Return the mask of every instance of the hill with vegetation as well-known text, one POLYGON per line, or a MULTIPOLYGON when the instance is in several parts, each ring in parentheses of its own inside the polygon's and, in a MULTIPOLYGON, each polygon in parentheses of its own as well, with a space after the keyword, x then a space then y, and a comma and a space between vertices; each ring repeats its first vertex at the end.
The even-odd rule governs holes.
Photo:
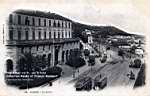
POLYGON ((104 36, 104 38, 108 36, 113 36, 117 35, 130 36, 135 34, 131 34, 121 30, 113 26, 97 26, 82 24, 77 22, 73 22, 73 27, 72 25, 73 29, 73 32, 74 30, 73 35, 74 37, 78 37, 82 39, 84 42, 86 37, 82 34, 85 29, 94 31, 94 33, 92 33, 93 37, 95 38, 99 38, 99 36, 103 38, 104 36))

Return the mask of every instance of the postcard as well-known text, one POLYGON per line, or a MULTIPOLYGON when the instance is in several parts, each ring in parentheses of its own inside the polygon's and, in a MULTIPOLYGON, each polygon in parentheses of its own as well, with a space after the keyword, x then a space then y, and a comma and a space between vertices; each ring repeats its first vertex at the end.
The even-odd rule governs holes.
POLYGON ((149 7, 150 2, 145 0, 71 0, 11 0, 0 0, 0 33, 0 65, 0 96, 74 96, 150 96, 149 76, 150 72, 149 67, 149 36, 150 15, 148 5, 149 7))

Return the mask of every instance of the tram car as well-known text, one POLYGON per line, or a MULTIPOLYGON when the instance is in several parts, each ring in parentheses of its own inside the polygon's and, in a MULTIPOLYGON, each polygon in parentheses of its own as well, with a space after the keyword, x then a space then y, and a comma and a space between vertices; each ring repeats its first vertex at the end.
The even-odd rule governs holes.
POLYGON ((94 85, 93 89, 96 89, 94 90, 98 89, 102 89, 106 87, 107 85, 107 78, 104 74, 100 74, 96 76, 94 80, 94 85))
POLYGON ((80 91, 84 90, 88 91, 92 89, 92 78, 90 77, 85 77, 77 81, 75 85, 76 91, 80 91))

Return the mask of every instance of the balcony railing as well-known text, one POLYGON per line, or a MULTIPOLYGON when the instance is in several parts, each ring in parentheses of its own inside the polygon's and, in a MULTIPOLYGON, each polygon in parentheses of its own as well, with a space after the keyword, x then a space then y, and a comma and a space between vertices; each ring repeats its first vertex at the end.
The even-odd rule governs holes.
POLYGON ((39 40, 7 40, 6 43, 7 41, 6 46, 11 46, 24 45, 40 45, 53 44, 60 44, 74 42, 78 42, 79 40, 79 38, 62 38, 64 39, 61 38, 57 39, 59 38, 55 39, 51 39, 39 40))

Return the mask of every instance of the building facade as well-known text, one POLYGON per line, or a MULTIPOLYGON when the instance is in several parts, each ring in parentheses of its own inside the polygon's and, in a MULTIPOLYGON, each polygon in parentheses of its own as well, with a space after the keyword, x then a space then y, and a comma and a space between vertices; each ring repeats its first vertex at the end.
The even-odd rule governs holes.
POLYGON ((7 38, 6 44, 7 50, 7 55, 8 59, 6 60, 6 64, 11 67, 12 71, 16 71, 17 60, 21 57, 22 57, 24 53, 30 53, 35 56, 37 55, 44 56, 49 63, 50 67, 64 62, 68 59, 69 55, 72 50, 80 48, 79 39, 73 37, 72 34, 73 30, 72 29, 72 21, 66 18, 54 13, 37 11, 22 10, 19 10, 12 12, 9 16, 6 36, 7 38))
POLYGON ((87 37, 87 42, 88 44, 92 44, 93 42, 93 38, 92 33, 94 33, 94 31, 92 30, 85 29, 82 33, 83 36, 86 37, 87 37))

